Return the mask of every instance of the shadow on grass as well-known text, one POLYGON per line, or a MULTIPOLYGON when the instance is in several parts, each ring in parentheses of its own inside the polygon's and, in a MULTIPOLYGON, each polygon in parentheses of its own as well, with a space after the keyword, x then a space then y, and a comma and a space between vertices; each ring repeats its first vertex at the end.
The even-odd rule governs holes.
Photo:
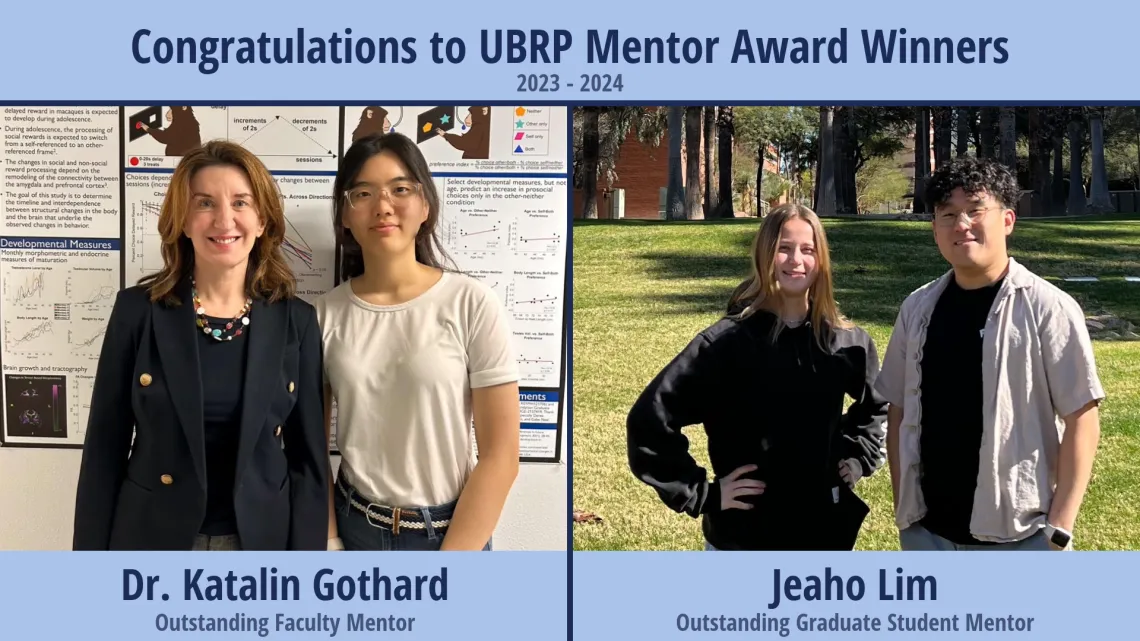
MULTIPOLYGON (((858 322, 893 324, 902 301, 915 289, 941 276, 950 267, 940 253, 931 234, 919 223, 840 221, 829 224, 828 229, 837 299, 843 312, 858 322)), ((648 264, 646 276, 657 282, 640 298, 665 304, 668 314, 723 313, 734 287, 748 276, 752 233, 726 235, 722 253, 711 255, 677 252, 647 252, 636 257, 648 264), (714 279, 727 284, 701 288, 675 282, 714 279)), ((1122 242, 1136 242, 1136 236, 1125 232, 1104 230, 1096 234, 1070 233, 1073 225, 1037 223, 1020 231, 1011 242, 1011 253, 1030 270, 1046 279, 1088 275, 1105 276, 1140 275, 1140 252, 1122 242), (1102 243, 1090 243, 1072 239, 1087 239, 1095 234, 1102 243)), ((1140 283, 1113 281, 1097 283, 1069 283, 1051 280, 1076 298, 1088 314, 1108 312, 1134 322, 1140 321, 1140 283)))
POLYGON ((669 306, 668 313, 681 315, 698 314, 709 314, 724 315, 727 310, 728 301, 733 289, 732 287, 714 289, 710 288, 699 292, 680 292, 664 293, 654 296, 655 300, 664 303, 669 306))
POLYGON ((647 274, 652 280, 669 281, 677 280, 726 278, 741 281, 750 274, 750 261, 745 253, 738 257, 720 256, 713 256, 655 253, 641 254, 638 258, 649 262, 651 266, 647 274))

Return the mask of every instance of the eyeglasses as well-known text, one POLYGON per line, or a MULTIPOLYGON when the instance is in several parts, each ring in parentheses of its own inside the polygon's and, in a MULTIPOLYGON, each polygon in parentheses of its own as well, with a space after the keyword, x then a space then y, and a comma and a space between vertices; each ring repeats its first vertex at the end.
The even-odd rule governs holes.
POLYGON ((967 219, 967 224, 972 225, 981 221, 992 208, 979 207, 969 211, 959 212, 945 212, 935 214, 935 222, 937 226, 944 228, 954 227, 963 216, 967 219))
POLYGON ((345 192, 345 198, 351 209, 366 211, 375 209, 381 198, 385 198, 394 207, 400 207, 406 205, 413 199, 421 193, 421 186, 417 183, 398 183, 389 188, 380 188, 369 185, 362 185, 345 192))

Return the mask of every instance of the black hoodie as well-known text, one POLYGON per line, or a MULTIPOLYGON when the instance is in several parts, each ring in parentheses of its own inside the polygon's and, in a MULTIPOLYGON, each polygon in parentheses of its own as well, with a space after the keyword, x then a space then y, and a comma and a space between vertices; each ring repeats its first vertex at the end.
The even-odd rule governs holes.
POLYGON ((760 311, 742 320, 729 315, 697 335, 682 352, 655 377, 632 407, 627 422, 629 464, 635 476, 655 489, 663 501, 675 511, 702 517, 705 539, 720 550, 810 550, 851 549, 867 508, 839 476, 839 460, 858 460, 864 478, 881 466, 887 403, 872 388, 880 367, 874 343, 862 328, 827 330, 824 351, 816 341, 810 320, 795 328, 784 327, 774 345, 770 333, 778 318, 770 312, 760 311), (749 463, 759 468, 743 476, 764 481, 767 487, 762 495, 740 497, 755 508, 721 510, 720 479, 749 463), (690 456, 682 427, 704 424, 714 479, 690 456), (843 414, 844 395, 850 395, 856 402, 843 414))

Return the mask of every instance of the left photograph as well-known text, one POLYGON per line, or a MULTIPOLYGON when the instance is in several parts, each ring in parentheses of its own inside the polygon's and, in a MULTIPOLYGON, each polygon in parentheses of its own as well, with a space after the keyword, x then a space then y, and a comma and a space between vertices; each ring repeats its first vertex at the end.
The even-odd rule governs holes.
POLYGON ((1 550, 564 550, 567 542, 567 420, 569 296, 568 109, 561 107, 455 105, 387 106, 46 105, 2 108, 6 134, 0 146, 0 175, 6 187, 0 206, 0 399, 1 550))

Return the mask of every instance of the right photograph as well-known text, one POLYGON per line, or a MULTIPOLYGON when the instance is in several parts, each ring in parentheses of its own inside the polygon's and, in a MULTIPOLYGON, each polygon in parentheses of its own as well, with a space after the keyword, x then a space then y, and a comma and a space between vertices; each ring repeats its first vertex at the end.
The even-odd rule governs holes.
POLYGON ((575 550, 718 551, 814 550, 1003 551, 1140 550, 1140 106, 616 106, 579 106, 573 109, 573 534, 575 550))

